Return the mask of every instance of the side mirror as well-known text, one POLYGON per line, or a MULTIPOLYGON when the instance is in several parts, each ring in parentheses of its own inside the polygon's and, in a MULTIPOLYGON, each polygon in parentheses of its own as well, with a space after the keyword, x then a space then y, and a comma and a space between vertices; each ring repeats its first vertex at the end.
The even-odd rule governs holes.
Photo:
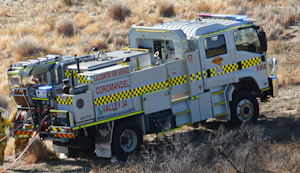
POLYGON ((92 51, 97 52, 99 51, 99 48, 98 47, 94 47, 93 46, 92 51))
POLYGON ((259 36, 261 48, 261 53, 268 51, 267 50, 267 40, 266 35, 264 31, 259 31, 259 36))

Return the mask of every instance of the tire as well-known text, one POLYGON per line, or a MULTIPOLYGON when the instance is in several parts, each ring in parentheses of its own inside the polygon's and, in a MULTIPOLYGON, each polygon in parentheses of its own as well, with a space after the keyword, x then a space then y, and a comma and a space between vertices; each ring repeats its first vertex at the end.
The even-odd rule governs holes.
POLYGON ((118 156, 117 157, 122 161, 126 161, 129 155, 139 150, 140 146, 142 143, 143 138, 141 130, 133 123, 128 121, 124 121, 120 123, 115 125, 114 132, 112 140, 112 150, 113 154, 118 156))
POLYGON ((231 120, 229 121, 230 125, 234 126, 235 127, 239 126, 243 123, 252 123, 256 122, 257 119, 259 114, 259 105, 257 100, 256 97, 249 92, 247 91, 237 91, 234 95, 233 99, 230 103, 231 116, 231 120))

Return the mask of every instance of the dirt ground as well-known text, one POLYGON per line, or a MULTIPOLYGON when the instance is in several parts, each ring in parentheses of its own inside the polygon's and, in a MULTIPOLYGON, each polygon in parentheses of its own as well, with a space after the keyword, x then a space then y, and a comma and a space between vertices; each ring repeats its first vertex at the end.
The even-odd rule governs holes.
MULTIPOLYGON (((256 124, 258 126, 265 128, 264 137, 270 140, 279 141, 292 141, 300 138, 300 132, 298 124, 300 123, 299 114, 300 96, 299 98, 300 90, 300 86, 287 86, 285 87, 281 87, 279 91, 280 93, 278 97, 270 99, 270 102, 264 103, 260 103, 260 115, 256 124)), ((60 158, 53 159, 48 161, 35 164, 24 165, 23 161, 27 159, 23 157, 13 167, 6 172, 17 172, 21 173, 26 172, 61 172, 65 173, 70 172, 91 172, 93 169, 92 165, 100 166, 111 164, 111 160, 98 158, 94 155, 87 155, 89 156, 83 154, 84 157, 58 159, 60 158)), ((191 127, 185 128, 184 132, 191 131, 195 133, 203 134, 203 131, 215 131, 221 124, 227 128, 231 128, 225 122, 215 121, 210 121, 205 124, 205 128, 201 127, 196 129, 191 127)), ((5 158, 4 167, 6 167, 14 161, 14 156, 6 156, 5 158)), ((154 135, 144 137, 144 145, 148 145, 151 141, 156 139, 154 135)))

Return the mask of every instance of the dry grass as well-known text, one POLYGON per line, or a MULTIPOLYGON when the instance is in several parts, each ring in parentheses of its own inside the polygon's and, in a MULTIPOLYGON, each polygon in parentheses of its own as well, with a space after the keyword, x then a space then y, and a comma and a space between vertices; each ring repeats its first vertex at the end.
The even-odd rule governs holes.
POLYGON ((57 23, 55 27, 55 30, 58 35, 67 36, 65 37, 70 37, 74 36, 76 32, 75 23, 74 21, 69 19, 65 17, 62 17, 57 23))
POLYGON ((74 18, 74 19, 76 22, 76 26, 79 28, 84 28, 93 22, 93 20, 90 15, 84 12, 77 14, 74 18))
POLYGON ((171 17, 175 15, 175 6, 173 2, 171 1, 160 1, 158 4, 158 14, 163 17, 171 17))
POLYGON ((196 131, 188 133, 175 134, 170 136, 160 137, 155 144, 147 146, 142 150, 142 154, 137 158, 133 158, 127 162, 127 164, 121 164, 113 165, 101 168, 93 165, 93 172, 114 172, 118 171, 125 172, 165 172, 163 173, 173 172, 237 172, 237 170, 241 172, 265 172, 264 163, 265 165, 264 154, 260 151, 267 150, 269 144, 263 137, 264 128, 249 126, 242 126, 241 129, 230 130, 220 127, 216 132, 209 135, 196 131))
POLYGON ((47 146, 44 142, 42 142, 38 139, 34 139, 33 143, 32 144, 29 148, 26 154, 26 159, 23 160, 23 164, 32 164, 40 162, 44 162, 48 160, 56 158, 55 152, 54 154, 47 146))
POLYGON ((45 54, 46 50, 43 46, 38 43, 33 39, 29 37, 24 37, 16 44, 14 54, 15 52, 14 57, 16 61, 22 61, 41 56, 45 54))
POLYGON ((8 8, 4 6, 0 7, 0 16, 8 16, 8 8))
POLYGON ((121 22, 125 20, 126 17, 130 16, 131 12, 131 9, 125 5, 123 5, 121 1, 117 1, 113 3, 107 8, 107 16, 112 19, 117 20, 121 22))

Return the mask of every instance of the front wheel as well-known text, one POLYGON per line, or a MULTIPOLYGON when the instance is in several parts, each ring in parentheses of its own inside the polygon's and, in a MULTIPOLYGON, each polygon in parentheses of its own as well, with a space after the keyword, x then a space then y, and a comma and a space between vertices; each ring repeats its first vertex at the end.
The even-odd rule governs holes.
POLYGON ((133 153, 139 149, 141 144, 142 144, 142 133, 140 129, 133 123, 128 121, 124 121, 119 124, 116 125, 114 131, 112 143, 112 150, 113 154, 117 155, 117 157, 121 160, 127 160, 128 156, 129 155, 133 153))
POLYGON ((251 92, 245 91, 237 91, 239 92, 235 93, 232 101, 230 104, 231 116, 231 120, 228 122, 233 126, 239 126, 243 123, 252 123, 256 122, 257 119, 259 114, 259 107, 258 102, 255 96, 250 93, 251 92))

